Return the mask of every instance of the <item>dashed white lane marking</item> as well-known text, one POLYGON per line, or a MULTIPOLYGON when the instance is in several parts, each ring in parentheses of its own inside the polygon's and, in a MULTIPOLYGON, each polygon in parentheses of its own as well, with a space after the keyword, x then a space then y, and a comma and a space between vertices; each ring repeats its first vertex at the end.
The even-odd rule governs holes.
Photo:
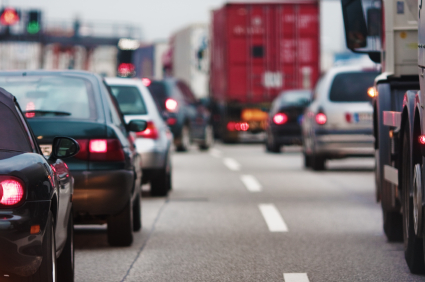
POLYGON ((270 232, 288 232, 288 228, 276 207, 272 204, 261 204, 260 203, 259 208, 265 220, 270 232))
POLYGON ((229 169, 235 171, 239 171, 241 167, 241 165, 235 160, 231 158, 225 158, 223 162, 229 169))
POLYGON ((309 282, 309 281, 308 277, 306 273, 284 273, 283 276, 285 282, 309 282))
POLYGON ((210 150, 210 155, 217 158, 221 158, 222 156, 222 152, 220 150, 213 148, 211 149, 210 150))
POLYGON ((242 175, 240 179, 244 184, 249 192, 260 192, 262 191, 262 187, 261 185, 255 177, 251 175, 242 175))

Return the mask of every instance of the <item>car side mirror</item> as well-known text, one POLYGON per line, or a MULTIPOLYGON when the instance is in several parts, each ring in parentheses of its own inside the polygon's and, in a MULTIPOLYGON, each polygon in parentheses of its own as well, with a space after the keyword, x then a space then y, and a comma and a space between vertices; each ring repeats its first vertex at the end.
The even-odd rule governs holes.
POLYGON ((72 157, 76 155, 80 151, 80 147, 77 141, 71 138, 67 137, 55 137, 53 141, 51 154, 49 158, 49 160, 55 161, 58 159, 63 159, 72 157))
POLYGON ((127 125, 127 130, 131 132, 138 132, 146 130, 147 126, 147 122, 143 120, 131 120, 127 125))

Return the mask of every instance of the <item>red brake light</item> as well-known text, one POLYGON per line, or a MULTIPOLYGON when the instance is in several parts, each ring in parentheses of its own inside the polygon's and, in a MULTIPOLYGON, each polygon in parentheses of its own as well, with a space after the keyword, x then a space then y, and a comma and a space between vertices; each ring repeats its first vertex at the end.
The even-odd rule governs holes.
POLYGON ((17 179, 15 178, 10 177, 10 178, 5 179, 0 182, 0 204, 8 206, 12 206, 18 204, 23 198, 24 194, 24 190, 23 183, 17 179))
POLYGON ((346 113, 345 117, 347 122, 350 123, 351 123, 351 114, 350 113, 346 113))
POLYGON ((177 119, 175 118, 168 118, 167 120, 167 124, 170 125, 175 125, 177 123, 177 119))
POLYGON ((167 99, 165 102, 165 106, 167 110, 171 112, 175 112, 177 110, 178 102, 173 99, 167 99))
POLYGON ((279 114, 276 114, 273 118, 274 123, 278 125, 280 125, 285 124, 288 120, 288 118, 286 114, 282 113, 277 113, 279 114))
POLYGON ((35 106, 33 102, 28 102, 26 106, 26 111, 25 116, 28 118, 32 118, 36 115, 35 114, 34 112, 29 112, 35 110, 35 106))
POLYGON ((317 124, 322 125, 323 125, 327 122, 327 118, 325 114, 323 113, 318 113, 315 118, 317 123, 317 124))
POLYGON ((147 87, 151 84, 151 80, 148 78, 142 78, 142 83, 147 87))
POLYGON ((237 130, 235 128, 236 123, 234 122, 228 122, 227 126, 227 130, 229 131, 233 131, 237 130))
POLYGON ((227 126, 227 130, 230 131, 248 131, 249 129, 249 124, 246 122, 234 122, 230 121, 232 122, 228 122, 227 126))
POLYGON ((106 153, 107 151, 107 140, 90 140, 89 149, 90 153, 106 153))
POLYGON ((121 63, 118 68, 118 72, 120 76, 129 76, 133 74, 135 70, 135 66, 133 64, 129 63, 121 63))
POLYGON ((157 139, 158 137, 158 132, 153 122, 152 121, 148 121, 147 123, 147 127, 144 131, 138 132, 136 134, 137 137, 140 137, 152 139, 157 139))
POLYGON ((420 135, 418 139, 420 144, 425 145, 425 135, 420 135))

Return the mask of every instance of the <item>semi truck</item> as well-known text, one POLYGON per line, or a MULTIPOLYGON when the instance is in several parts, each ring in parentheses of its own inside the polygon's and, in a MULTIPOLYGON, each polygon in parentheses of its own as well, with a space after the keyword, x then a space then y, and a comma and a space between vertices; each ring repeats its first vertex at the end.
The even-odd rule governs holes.
POLYGON ((282 90, 295 89, 309 89, 313 88, 320 74, 320 60, 319 1, 315 0, 259 1, 229 1, 219 9, 212 11, 211 38, 211 57, 209 87, 209 94, 213 116, 212 122, 215 136, 220 138, 225 142, 237 142, 241 132, 259 133, 264 131, 271 103, 282 90))
POLYGON ((148 44, 142 44, 138 49, 134 50, 132 59, 135 69, 135 76, 139 78, 143 78, 160 79, 164 78, 163 58, 164 54, 168 51, 170 45, 166 42, 156 42, 148 44))
POLYGON ((382 64, 382 74, 375 79, 375 88, 368 91, 373 98, 374 113, 375 159, 376 199, 381 202, 383 217, 383 229, 389 241, 403 241, 405 261, 412 273, 425 273, 424 254, 424 233, 425 217, 424 213, 425 193, 424 187, 425 135, 425 83, 424 79, 425 67, 425 13, 422 0, 341 0, 344 19, 347 47, 356 52, 367 53, 372 60, 382 64))

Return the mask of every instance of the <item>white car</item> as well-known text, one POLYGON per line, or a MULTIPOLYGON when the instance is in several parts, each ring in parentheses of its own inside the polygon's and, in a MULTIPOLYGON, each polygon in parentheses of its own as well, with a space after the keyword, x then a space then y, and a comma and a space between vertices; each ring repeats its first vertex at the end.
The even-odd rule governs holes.
POLYGON ((151 182, 151 196, 166 196, 171 188, 172 190, 170 148, 173 141, 172 134, 167 125, 163 120, 149 91, 140 79, 116 78, 106 78, 105 81, 109 86, 113 95, 116 99, 127 123, 132 120, 144 120, 148 123, 146 131, 135 133, 135 144, 137 152, 142 156, 143 179, 143 183, 151 182))
POLYGON ((314 170, 325 170, 325 160, 351 157, 374 156, 374 143, 372 117, 373 113, 372 100, 367 91, 373 86, 375 77, 380 73, 375 67, 350 66, 334 67, 320 78, 316 86, 313 96, 313 101, 305 111, 302 126, 304 162, 305 167, 310 167, 314 170))

